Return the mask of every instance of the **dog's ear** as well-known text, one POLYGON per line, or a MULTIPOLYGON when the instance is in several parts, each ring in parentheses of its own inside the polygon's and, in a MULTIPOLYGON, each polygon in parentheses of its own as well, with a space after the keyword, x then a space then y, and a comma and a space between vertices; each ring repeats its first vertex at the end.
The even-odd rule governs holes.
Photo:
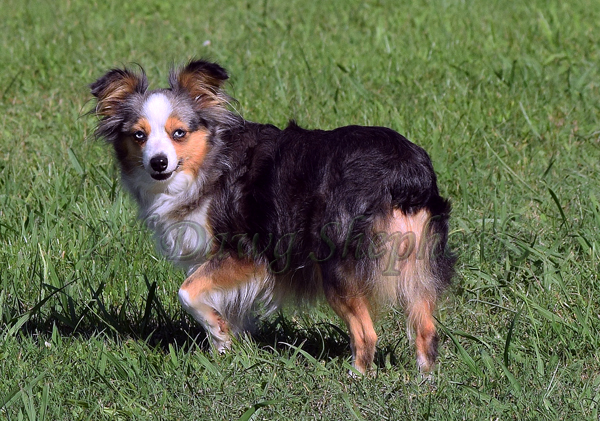
POLYGON ((198 108, 205 108, 217 105, 223 105, 227 98, 225 94, 221 91, 221 87, 228 78, 227 71, 217 64, 201 60, 192 61, 181 69, 171 71, 169 78, 169 84, 174 91, 184 91, 188 93, 198 108))
POLYGON ((91 92, 97 99, 97 107, 91 112, 100 117, 111 117, 119 112, 119 107, 128 96, 134 93, 144 94, 148 87, 148 82, 144 71, 139 75, 128 69, 112 69, 96 81, 90 85, 91 92))

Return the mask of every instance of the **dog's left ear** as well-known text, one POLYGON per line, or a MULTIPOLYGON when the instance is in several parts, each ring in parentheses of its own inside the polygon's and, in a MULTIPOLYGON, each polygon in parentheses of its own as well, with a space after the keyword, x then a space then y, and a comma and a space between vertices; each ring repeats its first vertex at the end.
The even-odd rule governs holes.
POLYGON ((175 70, 170 73, 169 79, 169 83, 172 89, 176 91, 184 91, 189 94, 198 108, 205 108, 217 105, 222 105, 226 101, 226 97, 221 90, 222 86, 228 78, 227 71, 217 64, 202 60, 192 61, 183 68, 179 70, 175 70))

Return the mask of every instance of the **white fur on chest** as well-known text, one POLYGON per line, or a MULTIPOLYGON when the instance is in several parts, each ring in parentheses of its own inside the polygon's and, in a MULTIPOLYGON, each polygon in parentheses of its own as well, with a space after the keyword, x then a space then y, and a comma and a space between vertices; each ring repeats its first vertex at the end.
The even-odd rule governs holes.
MULTIPOLYGON (((153 232, 158 249, 167 259, 189 271, 198 265, 204 262, 211 233, 208 228, 207 214, 211 199, 201 197, 201 181, 192 178, 188 173, 178 173, 167 183, 154 183, 142 187, 133 192, 140 206, 140 217, 153 232), (196 208, 189 208, 193 204, 198 204, 196 208)), ((136 184, 132 179, 130 183, 125 180, 126 185, 131 186, 136 184)))

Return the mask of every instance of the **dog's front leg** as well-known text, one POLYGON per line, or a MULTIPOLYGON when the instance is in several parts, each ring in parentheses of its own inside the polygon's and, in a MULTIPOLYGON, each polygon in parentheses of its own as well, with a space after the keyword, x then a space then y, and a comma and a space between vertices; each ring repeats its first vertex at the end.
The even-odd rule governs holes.
POLYGON ((207 262, 194 271, 183 283, 178 293, 180 301, 184 309, 202 324, 210 338, 213 345, 217 351, 222 352, 229 348, 231 344, 231 328, 228 322, 215 305, 215 295, 236 287, 248 281, 257 272, 252 261, 242 260, 231 257, 221 259, 214 259, 207 262))

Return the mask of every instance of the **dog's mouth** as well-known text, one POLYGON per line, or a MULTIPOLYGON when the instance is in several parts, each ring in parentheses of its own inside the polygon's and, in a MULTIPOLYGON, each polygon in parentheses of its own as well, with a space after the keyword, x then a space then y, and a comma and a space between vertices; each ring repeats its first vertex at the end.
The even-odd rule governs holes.
POLYGON ((156 180, 161 181, 168 180, 166 179, 170 178, 174 171, 173 172, 163 173, 157 173, 151 174, 151 177, 156 180))
POLYGON ((159 172, 151 174, 150 174, 153 179, 159 181, 164 181, 170 178, 180 167, 182 163, 182 160, 179 160, 177 166, 174 171, 168 172, 159 172))

